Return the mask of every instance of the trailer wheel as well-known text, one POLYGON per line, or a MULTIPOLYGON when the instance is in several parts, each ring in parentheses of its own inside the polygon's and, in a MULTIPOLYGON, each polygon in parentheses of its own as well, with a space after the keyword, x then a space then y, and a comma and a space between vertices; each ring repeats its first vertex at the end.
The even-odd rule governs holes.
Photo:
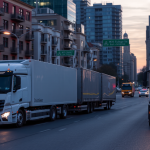
POLYGON ((104 107, 105 110, 109 110, 110 108, 109 103, 108 101, 106 107, 104 107))
POLYGON ((87 106, 87 110, 86 113, 89 114, 90 112, 90 104, 88 102, 87 106))
POLYGON ((56 111, 55 107, 52 107, 50 111, 50 120, 53 121, 56 119, 56 111))
POLYGON ((62 109, 60 117, 63 119, 65 119, 67 116, 67 108, 64 104, 64 106, 62 106, 62 109))
POLYGON ((92 113, 94 109, 93 107, 93 103, 91 103, 90 108, 90 113, 92 113))
POLYGON ((17 121, 16 126, 18 127, 22 127, 25 121, 25 115, 23 111, 21 110, 19 110, 17 114, 17 121))

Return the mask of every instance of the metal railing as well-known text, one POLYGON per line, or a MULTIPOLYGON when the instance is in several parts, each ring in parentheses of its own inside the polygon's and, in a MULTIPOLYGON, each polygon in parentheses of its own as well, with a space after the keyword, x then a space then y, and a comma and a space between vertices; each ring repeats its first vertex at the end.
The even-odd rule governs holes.
POLYGON ((74 40, 73 39, 73 37, 69 35, 65 36, 64 39, 74 40))
POLYGON ((41 50, 41 55, 47 55, 47 51, 45 50, 41 50))
POLYGON ((41 38, 41 43, 47 43, 47 39, 45 38, 41 38))
POLYGON ((32 56, 32 50, 26 50, 25 52, 25 56, 29 57, 32 56))
POLYGON ((24 15, 22 15, 15 13, 16 14, 12 14, 11 17, 12 20, 23 22, 25 21, 25 19, 24 15))
POLYGON ((28 41, 32 41, 33 39, 33 35, 29 33, 27 33, 25 37, 25 40, 28 41))
POLYGON ((64 30, 68 30, 73 32, 75 30, 73 28, 68 26, 69 27, 64 27, 64 30))
MULTIPOLYGON (((17 54, 17 48, 15 47, 11 47, 10 49, 10 53, 13 54, 17 54)), ((19 53, 21 53, 21 50, 19 50, 19 53)))

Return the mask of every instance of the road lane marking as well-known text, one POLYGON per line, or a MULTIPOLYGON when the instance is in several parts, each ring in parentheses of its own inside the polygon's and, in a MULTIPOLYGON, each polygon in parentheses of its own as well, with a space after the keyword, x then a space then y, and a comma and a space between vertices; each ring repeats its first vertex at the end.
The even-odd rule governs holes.
POLYGON ((61 129, 58 131, 62 131, 67 129, 65 128, 61 129))
POLYGON ((47 129, 39 132, 42 132, 40 133, 45 132, 50 130, 52 129, 47 129))

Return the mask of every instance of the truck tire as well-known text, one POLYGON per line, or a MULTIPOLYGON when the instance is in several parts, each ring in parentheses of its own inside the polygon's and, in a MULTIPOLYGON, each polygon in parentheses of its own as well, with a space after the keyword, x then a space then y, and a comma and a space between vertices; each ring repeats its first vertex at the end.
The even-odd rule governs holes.
POLYGON ((61 113, 60 118, 65 119, 67 116, 67 106, 63 105, 61 111, 61 113))
POLYGON ((110 108, 109 103, 108 101, 106 107, 104 107, 105 110, 109 110, 110 108))
POLYGON ((93 103, 91 103, 90 108, 90 113, 92 113, 94 109, 93 107, 93 103))
POLYGON ((17 120, 16 127, 22 127, 25 121, 25 115, 23 111, 21 110, 19 110, 17 114, 17 120))
POLYGON ((50 120, 53 121, 56 119, 56 111, 55 107, 52 107, 50 111, 50 120))
POLYGON ((87 107, 86 113, 89 114, 90 112, 90 104, 88 102, 87 107))
POLYGON ((124 97, 124 95, 121 96, 124 97))

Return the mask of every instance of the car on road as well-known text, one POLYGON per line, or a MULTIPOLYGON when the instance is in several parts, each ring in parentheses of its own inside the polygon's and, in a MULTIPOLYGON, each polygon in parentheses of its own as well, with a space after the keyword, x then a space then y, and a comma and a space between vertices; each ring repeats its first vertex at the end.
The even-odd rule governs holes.
POLYGON ((142 87, 138 87, 137 90, 138 91, 142 90, 142 87))
POLYGON ((117 92, 121 92, 121 88, 118 88, 117 86, 116 90, 117 92))
POLYGON ((139 97, 144 96, 148 97, 149 93, 150 92, 146 89, 143 89, 139 91, 139 97))

